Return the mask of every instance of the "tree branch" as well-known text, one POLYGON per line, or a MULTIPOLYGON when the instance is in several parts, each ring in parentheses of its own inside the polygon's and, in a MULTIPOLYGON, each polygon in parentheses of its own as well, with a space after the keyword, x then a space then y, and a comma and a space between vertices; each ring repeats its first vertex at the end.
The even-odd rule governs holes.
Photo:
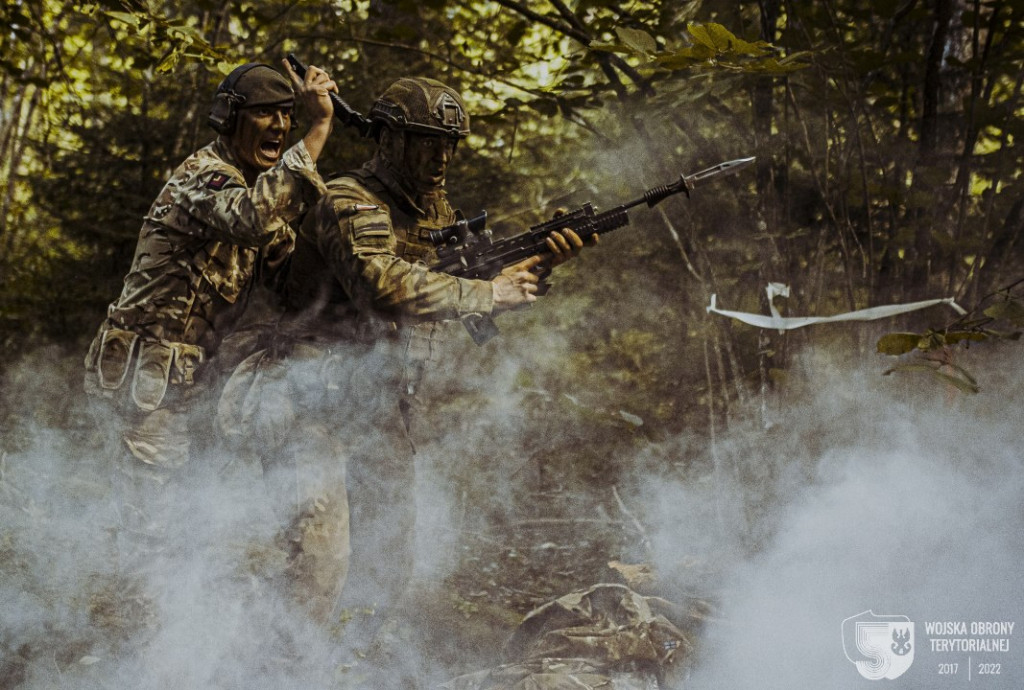
MULTIPOLYGON (((594 39, 586 30, 585 26, 561 0, 549 0, 569 24, 565 24, 554 19, 531 10, 515 0, 495 0, 498 4, 521 14, 528 19, 544 25, 577 41, 587 48, 594 39)), ((628 95, 623 84, 614 70, 617 69, 628 77, 644 95, 650 96, 654 93, 649 82, 619 56, 614 54, 598 54, 597 59, 611 86, 621 100, 628 95)))

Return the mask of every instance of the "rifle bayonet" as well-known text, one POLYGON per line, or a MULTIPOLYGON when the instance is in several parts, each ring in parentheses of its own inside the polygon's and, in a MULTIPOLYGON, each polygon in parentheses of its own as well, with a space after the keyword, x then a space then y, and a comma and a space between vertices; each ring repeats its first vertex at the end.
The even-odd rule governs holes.
POLYGON ((697 186, 717 176, 724 175, 734 174, 747 167, 755 161, 757 157, 747 157, 723 162, 688 176, 683 177, 684 183, 688 189, 692 189, 697 186))

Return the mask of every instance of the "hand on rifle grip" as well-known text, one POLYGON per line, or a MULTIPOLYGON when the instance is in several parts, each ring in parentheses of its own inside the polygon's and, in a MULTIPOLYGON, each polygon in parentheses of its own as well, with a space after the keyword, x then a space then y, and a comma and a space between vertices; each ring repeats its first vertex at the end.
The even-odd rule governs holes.
POLYGON ((536 301, 539 278, 532 271, 541 261, 540 256, 534 256, 508 267, 491 281, 493 293, 495 313, 515 308, 524 304, 536 301))

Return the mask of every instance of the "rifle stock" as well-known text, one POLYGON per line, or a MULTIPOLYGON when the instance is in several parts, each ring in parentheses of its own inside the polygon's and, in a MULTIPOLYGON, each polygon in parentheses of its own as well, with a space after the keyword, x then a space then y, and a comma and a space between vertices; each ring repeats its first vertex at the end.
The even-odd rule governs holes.
MULTIPOLYGON (((372 122, 348 105, 337 93, 329 92, 329 97, 332 102, 335 117, 344 125, 356 128, 362 138, 370 137, 372 129, 372 122)), ((293 53, 289 53, 286 58, 290 66, 300 78, 305 78, 307 68, 293 53)))

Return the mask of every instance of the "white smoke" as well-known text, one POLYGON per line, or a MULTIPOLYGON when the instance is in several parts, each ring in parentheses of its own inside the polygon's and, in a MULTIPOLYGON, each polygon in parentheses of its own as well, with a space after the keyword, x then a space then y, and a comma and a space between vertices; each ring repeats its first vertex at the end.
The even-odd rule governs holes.
MULTIPOLYGON (((842 620, 868 610, 880 615, 904 615, 917 624, 914 664, 892 685, 910 688, 963 687, 972 664, 973 681, 990 688, 1019 688, 1024 680, 1024 635, 1015 630, 1008 653, 933 653, 923 623, 931 621, 1017 621, 1024 619, 1024 591, 1019 584, 1024 562, 1024 515, 1020 500, 1024 486, 1024 453, 1021 446, 1022 371, 1019 350, 1009 349, 1000 356, 977 357, 969 366, 981 375, 983 392, 975 397, 948 391, 927 377, 883 378, 875 366, 838 367, 824 357, 808 358, 803 367, 814 388, 804 400, 788 400, 772 431, 749 430, 748 454, 726 460, 761 465, 761 487, 741 486, 729 472, 698 484, 650 487, 651 502, 659 506, 656 545, 660 571, 686 591, 718 602, 720 619, 706 627, 697 664, 686 688, 857 688, 870 686, 843 653, 842 620), (740 512, 754 493, 770 490, 772 501, 754 505, 753 524, 740 512), (979 662, 999 664, 1000 675, 977 676, 979 662), (719 520, 712 506, 724 503, 725 517, 719 520), (743 542, 751 533, 765 535, 753 544, 743 542)), ((730 456, 727 438, 719 453, 730 456)))
MULTIPOLYGON (((915 662, 893 687, 958 687, 966 678, 967 655, 932 652, 924 628, 925 621, 1024 621, 1024 600, 1019 575, 1024 565, 1024 513, 1020 415, 1024 386, 1019 350, 1010 347, 1000 354, 977 355, 967 366, 981 379, 981 395, 952 394, 927 378, 879 375, 884 363, 843 368, 821 356, 800 360, 804 393, 785 395, 771 410, 771 425, 720 432, 713 447, 700 448, 688 437, 651 444, 640 452, 666 458, 697 457, 706 469, 671 483, 662 474, 625 498, 649 531, 651 557, 667 592, 713 601, 713 620, 702 628, 693 668, 685 688, 849 688, 869 686, 843 652, 842 621, 863 611, 906 616, 917 623, 915 662), (939 663, 959 661, 957 677, 938 677, 939 663)), ((319 626, 247 567, 278 530, 258 468, 221 459, 192 478, 187 536, 172 567, 157 574, 163 598, 157 604, 161 624, 132 641, 111 639, 100 603, 116 581, 112 537, 116 522, 109 489, 107 459, 93 453, 105 431, 93 429, 66 388, 78 373, 76 361, 55 372, 38 364, 54 353, 41 353, 5 378, 0 505, 0 688, 222 687, 273 688, 343 687, 366 670, 366 660, 346 652, 338 625, 319 626)), ((435 428, 419 450, 419 578, 437 583, 453 569, 466 514, 508 511, 530 432, 516 388, 521 366, 535 366, 534 355, 481 354, 489 379, 472 414, 454 415, 452 427, 435 428), (490 453, 489 494, 465 497, 445 483, 457 466, 490 453)), ((407 649, 405 661, 434 682, 498 651, 470 650, 452 658, 449 640, 434 639, 435 648, 407 649)), ((985 688, 1020 687, 1024 628, 1017 627, 1008 654, 971 657, 1001 663, 1001 675, 984 677, 985 688)), ((552 340, 549 351, 561 352, 565 345, 552 340)))

